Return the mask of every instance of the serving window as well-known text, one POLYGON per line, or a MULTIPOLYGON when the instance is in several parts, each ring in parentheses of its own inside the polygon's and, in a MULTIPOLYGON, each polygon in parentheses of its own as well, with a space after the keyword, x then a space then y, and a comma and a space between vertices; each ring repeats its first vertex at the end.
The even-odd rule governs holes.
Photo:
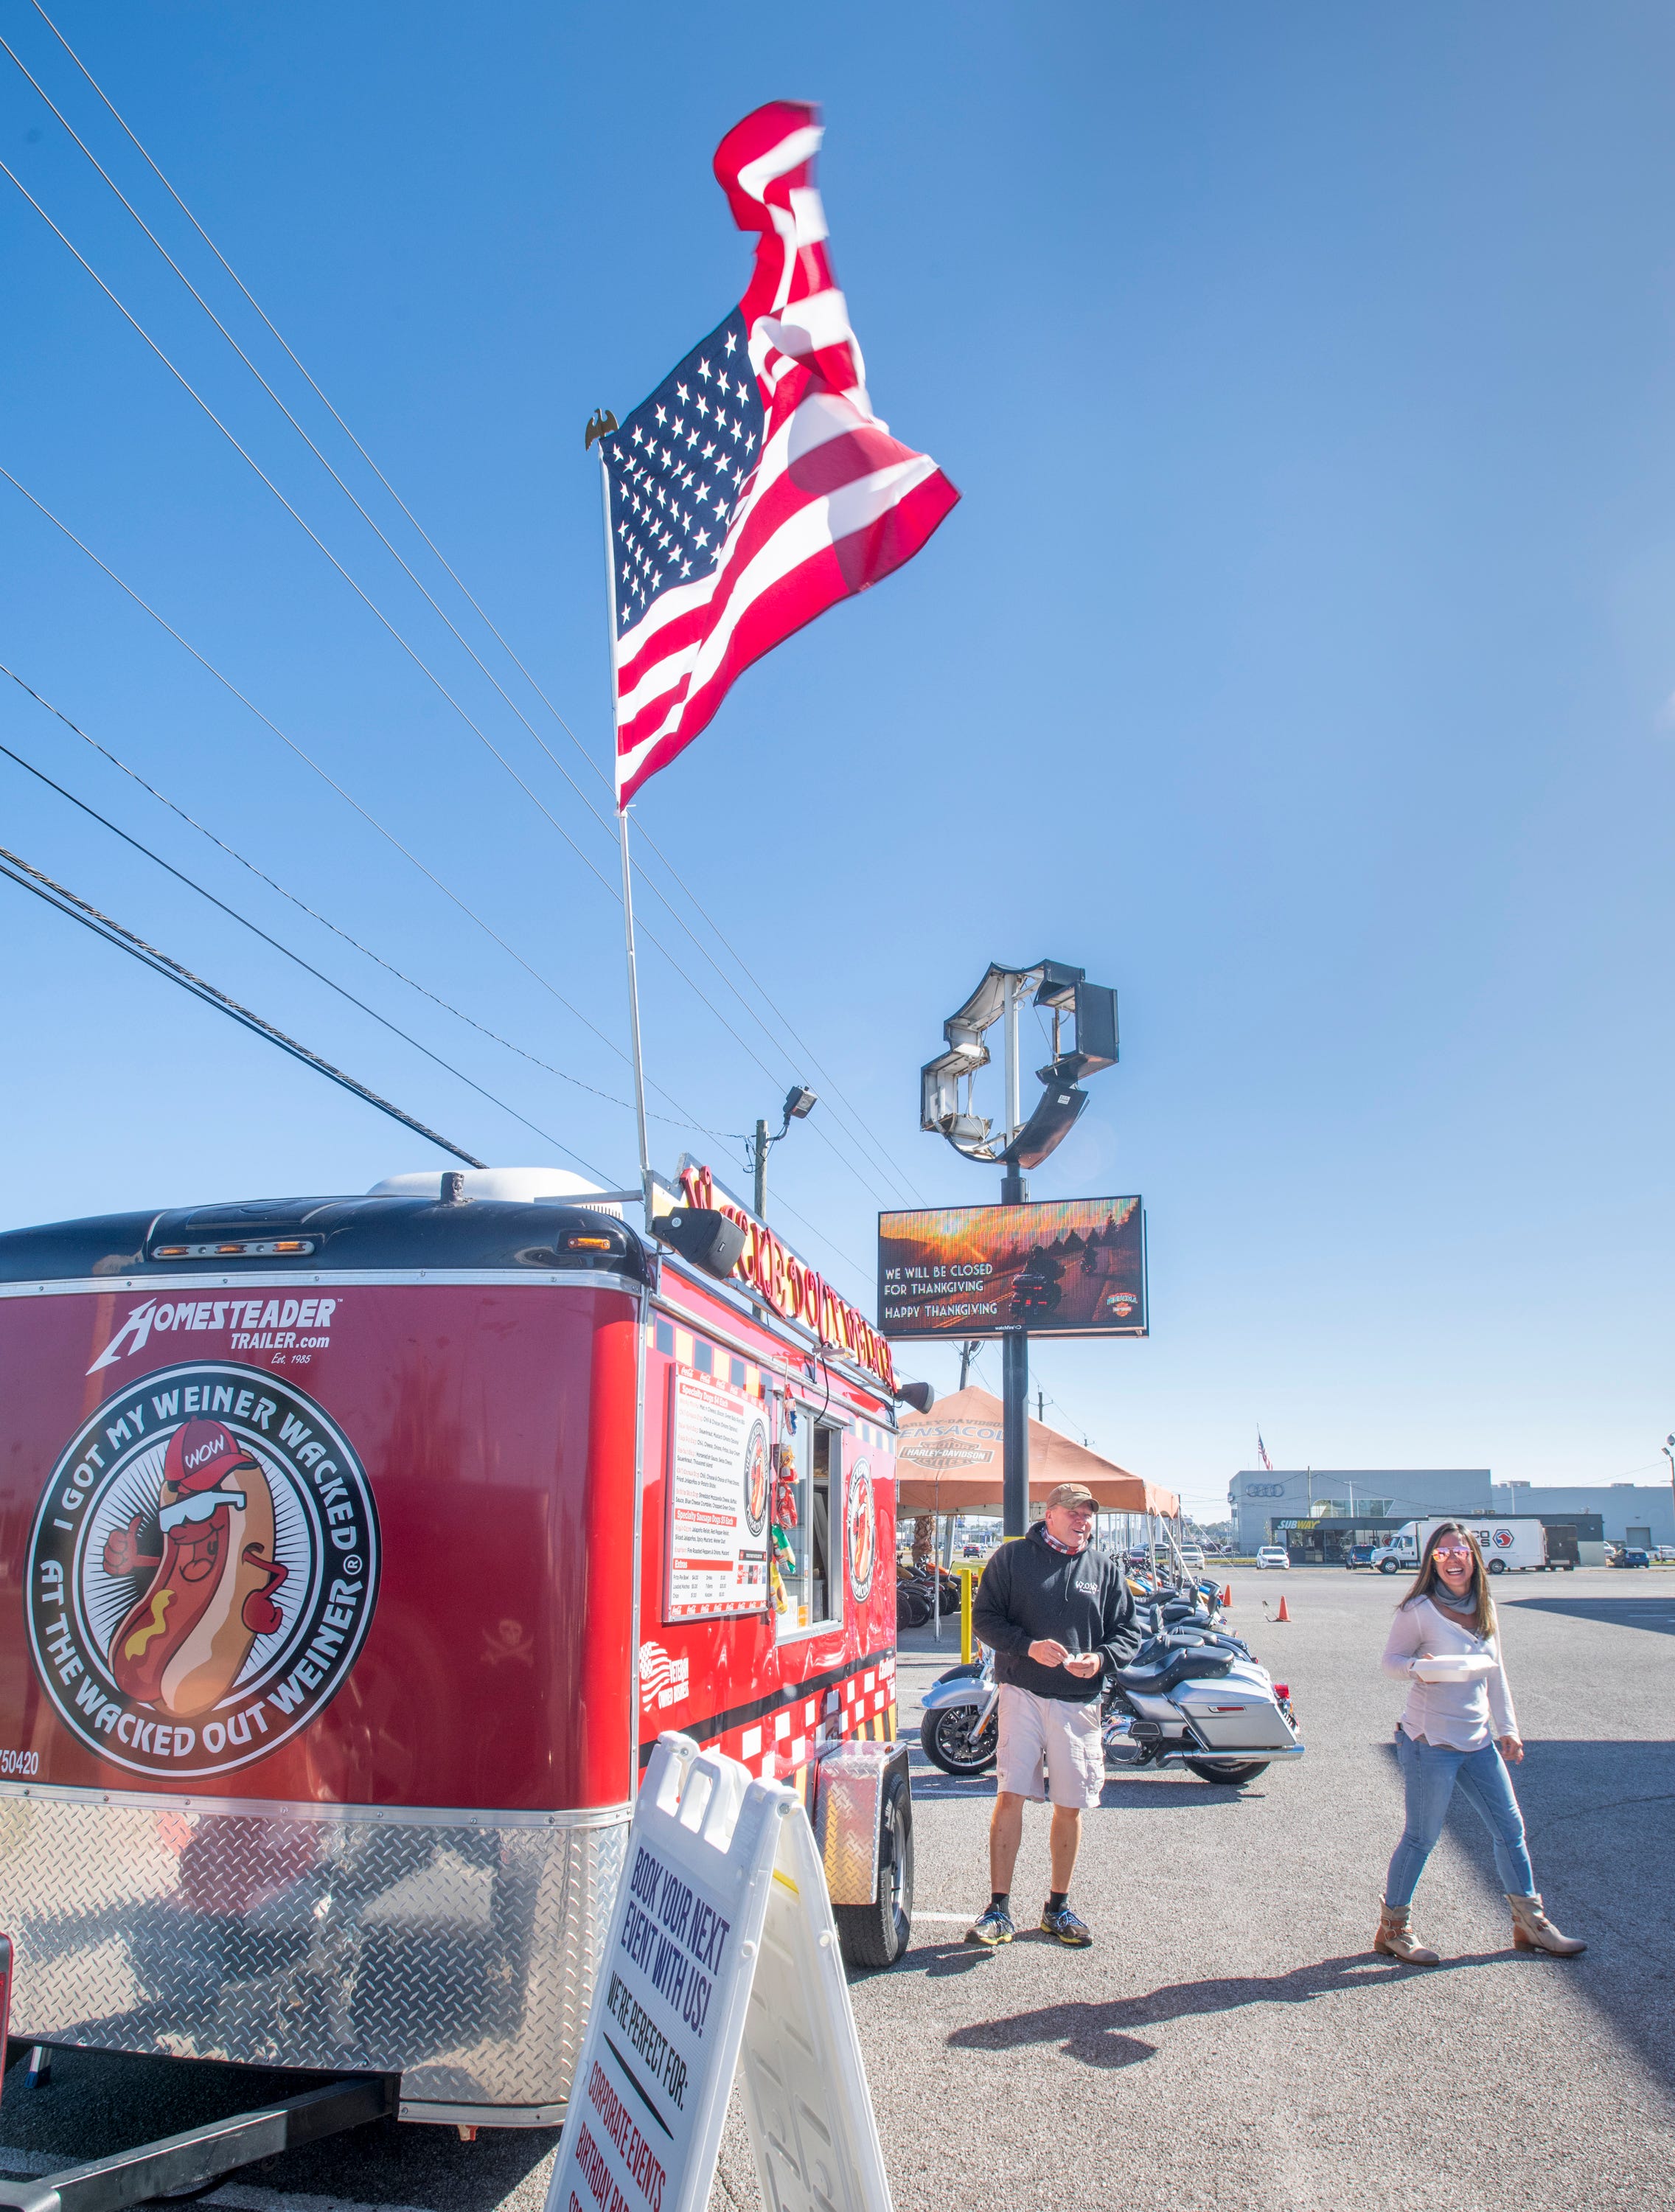
POLYGON ((780 1638, 840 1625, 842 1617, 841 1580, 833 1534, 841 1528, 841 1426, 789 1400, 781 1400, 776 1455, 774 1514, 771 1532, 773 1545, 772 1593, 780 1638))

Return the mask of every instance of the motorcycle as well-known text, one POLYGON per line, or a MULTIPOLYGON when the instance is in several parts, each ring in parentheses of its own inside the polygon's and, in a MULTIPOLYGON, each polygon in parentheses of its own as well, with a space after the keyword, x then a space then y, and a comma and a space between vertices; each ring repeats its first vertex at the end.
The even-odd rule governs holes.
MULTIPOLYGON (((1277 1685, 1236 1636, 1211 1624, 1205 1609, 1195 1608, 1193 1620, 1165 1623, 1162 1607, 1150 1607, 1150 1632, 1133 1662, 1109 1677, 1101 1699, 1106 1764, 1124 1771, 1180 1763, 1206 1782, 1240 1788, 1256 1779, 1273 1760, 1304 1755, 1287 1684, 1277 1685)), ((993 1764, 998 1753, 998 1691, 991 1652, 980 1660, 948 1670, 925 1694, 919 1737, 925 1754, 943 1771, 960 1778, 977 1775, 993 1764)))
POLYGON ((898 1631, 919 1628, 931 1619, 931 1598, 920 1578, 909 1569, 898 1566, 896 1592, 896 1623, 898 1631))
POLYGON ((959 1778, 978 1775, 994 1763, 998 1754, 998 1687, 994 1679, 992 1653, 986 1649, 981 1658, 954 1668, 938 1679, 924 1696, 919 1742, 927 1758, 945 1773, 959 1778))

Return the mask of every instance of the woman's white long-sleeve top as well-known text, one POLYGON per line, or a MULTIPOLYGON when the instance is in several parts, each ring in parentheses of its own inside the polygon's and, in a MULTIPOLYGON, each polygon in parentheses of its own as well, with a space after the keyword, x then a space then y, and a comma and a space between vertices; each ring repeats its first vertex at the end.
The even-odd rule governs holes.
POLYGON ((1480 1749, 1490 1741, 1520 1733, 1496 1634, 1480 1640, 1466 1626, 1424 1596, 1398 1607, 1381 1664, 1387 1674, 1411 1685, 1399 1725, 1405 1735, 1463 1751, 1480 1749), (1495 1662, 1491 1672, 1462 1682, 1424 1682, 1414 1674, 1414 1662, 1420 1657, 1454 1655, 1488 1655, 1495 1662))

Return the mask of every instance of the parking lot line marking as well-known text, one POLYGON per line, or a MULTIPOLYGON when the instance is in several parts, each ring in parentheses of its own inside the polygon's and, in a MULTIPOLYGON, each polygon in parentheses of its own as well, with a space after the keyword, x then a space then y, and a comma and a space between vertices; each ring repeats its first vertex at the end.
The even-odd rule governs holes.
POLYGON ((976 1918, 975 1910, 962 1912, 924 1911, 915 1908, 911 1917, 916 1922, 920 1921, 951 1923, 966 1923, 976 1918))

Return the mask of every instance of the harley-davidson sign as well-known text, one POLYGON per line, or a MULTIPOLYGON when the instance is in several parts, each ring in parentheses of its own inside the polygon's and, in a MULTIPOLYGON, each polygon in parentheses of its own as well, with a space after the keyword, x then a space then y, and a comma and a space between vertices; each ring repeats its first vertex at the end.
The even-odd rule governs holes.
POLYGON ((204 1360, 149 1374, 102 1403, 61 1454, 37 1508, 27 1563, 28 1628, 34 1667, 62 1722, 103 1759, 157 1779, 223 1773, 262 1757, 307 1726, 348 1678, 372 1617, 378 1587, 379 1541, 375 1506, 365 1474, 342 1432, 319 1407, 292 1386, 240 1364, 204 1360))

